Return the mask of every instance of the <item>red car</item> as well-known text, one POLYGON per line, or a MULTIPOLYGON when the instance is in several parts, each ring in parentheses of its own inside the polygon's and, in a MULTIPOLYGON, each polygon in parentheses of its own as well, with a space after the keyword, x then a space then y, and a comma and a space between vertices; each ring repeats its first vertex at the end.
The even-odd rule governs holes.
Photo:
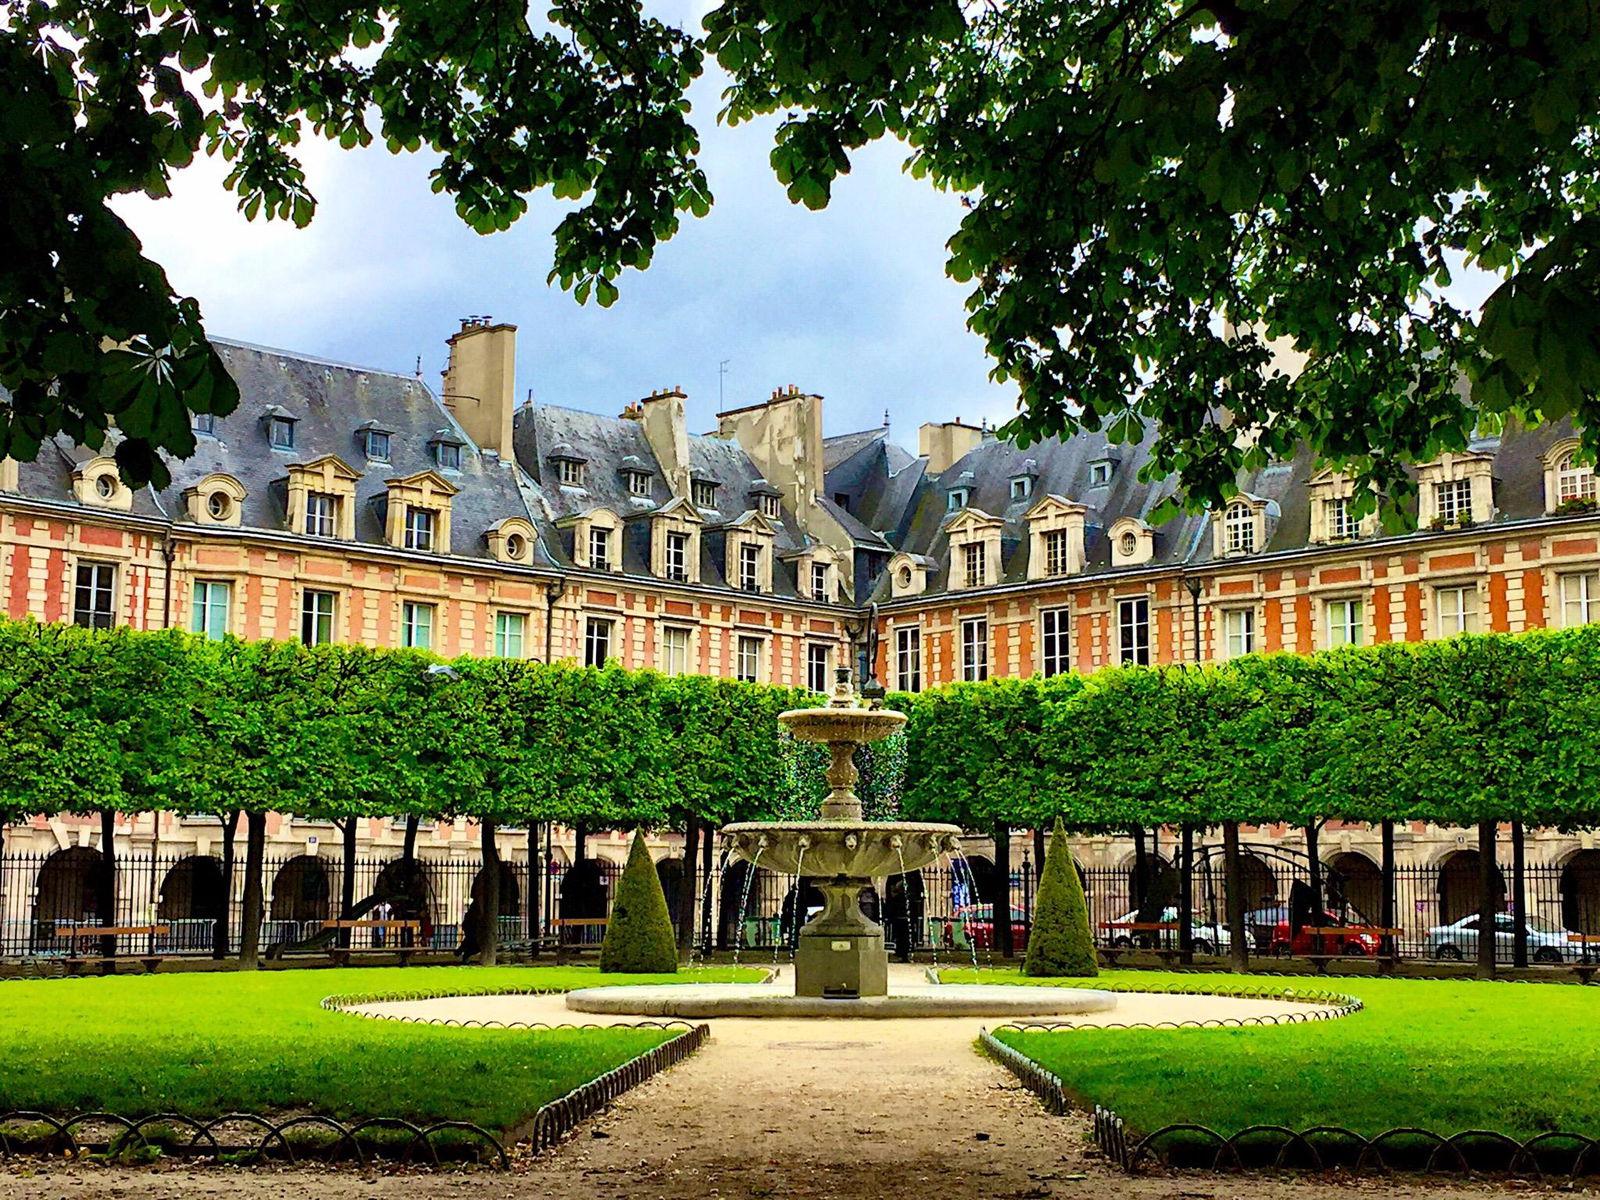
MULTIPOLYGON (((959 907, 953 916, 944 921, 944 943, 948 946, 974 946, 979 949, 990 949, 994 943, 993 920, 993 906, 989 904, 973 904, 959 907)), ((1026 912, 1021 908, 1014 905, 1011 910, 1013 949, 1015 953, 1021 953, 1026 948, 1027 936, 1026 912)))
POLYGON ((1371 956, 1378 954, 1380 949, 1379 939, 1369 933, 1356 929, 1336 934, 1313 934, 1308 931, 1313 928, 1326 929, 1336 927, 1344 927, 1346 923, 1324 912, 1319 918, 1311 916, 1292 938, 1288 919, 1279 922, 1274 931, 1269 952, 1278 957, 1322 955, 1371 956))

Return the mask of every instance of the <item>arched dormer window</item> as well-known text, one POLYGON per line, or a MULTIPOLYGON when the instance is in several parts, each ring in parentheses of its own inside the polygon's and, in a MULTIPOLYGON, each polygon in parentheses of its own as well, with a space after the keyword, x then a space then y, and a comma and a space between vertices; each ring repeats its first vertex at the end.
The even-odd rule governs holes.
POLYGON ((1580 451, 1574 447, 1561 455, 1557 461, 1555 471, 1557 506, 1581 503, 1593 504, 1596 499, 1596 483, 1593 465, 1581 461, 1580 451))
POLYGON ((1247 554, 1256 552, 1257 545, 1254 515, 1249 505, 1237 501, 1227 506, 1224 517, 1225 546, 1229 554, 1247 554))

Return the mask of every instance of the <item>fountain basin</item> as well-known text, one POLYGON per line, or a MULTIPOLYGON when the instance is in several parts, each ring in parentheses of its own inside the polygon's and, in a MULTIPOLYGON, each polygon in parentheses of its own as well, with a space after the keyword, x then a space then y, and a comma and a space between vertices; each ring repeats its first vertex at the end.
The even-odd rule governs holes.
POLYGON ((907 721, 906 715, 892 710, 855 707, 828 706, 813 708, 788 710, 780 714, 778 719, 798 740, 821 743, 858 745, 878 741, 899 731, 907 721))
POLYGON ((947 852, 959 852, 959 826, 935 823, 836 821, 824 820, 812 822, 745 822, 724 826, 722 832, 739 858, 786 873, 825 878, 843 876, 865 880, 920 869, 947 852))
POLYGON ((691 984, 589 988, 566 994, 566 1007, 573 1012, 696 1019, 723 1017, 766 1018, 824 1017, 833 1018, 921 1018, 984 1017, 1003 1019, 1062 1016, 1103 1011, 1114 1008, 1118 1000, 1113 993, 1091 989, 978 985, 935 985, 896 987, 887 994, 841 999, 791 994, 779 985, 691 984))

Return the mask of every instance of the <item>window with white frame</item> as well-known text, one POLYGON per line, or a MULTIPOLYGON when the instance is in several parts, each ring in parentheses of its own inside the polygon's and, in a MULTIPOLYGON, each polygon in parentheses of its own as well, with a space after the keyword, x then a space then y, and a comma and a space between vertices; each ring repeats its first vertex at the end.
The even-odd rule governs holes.
POLYGON ((1141 596, 1121 599, 1117 603, 1118 661, 1124 665, 1148 665, 1150 661, 1149 599, 1141 596))
POLYGON ((1256 516, 1250 505, 1242 502, 1228 504, 1224 514, 1224 531, 1226 552, 1232 554, 1243 554, 1254 553, 1256 549, 1256 516))
POLYGON ((961 622, 961 679, 967 682, 980 682, 988 679, 988 621, 984 618, 971 618, 961 622))
POLYGON ((1600 618, 1600 571, 1585 571, 1561 574, 1558 579, 1562 626, 1575 627, 1591 623, 1600 618))
POLYGON ((310 646, 329 644, 334 640, 334 633, 337 597, 333 592, 308 589, 303 593, 301 619, 301 642, 310 646))
POLYGON ((295 421, 291 418, 274 416, 269 421, 269 443, 273 449, 285 450, 292 449, 295 444, 295 421))
POLYGON ((1556 468, 1556 503, 1593 502, 1596 498, 1596 486, 1593 466, 1581 461, 1578 450, 1572 450, 1561 457, 1556 468))
POLYGON ((669 581, 684 582, 688 580, 688 557, 689 535, 681 531, 669 531, 666 535, 665 555, 666 577, 669 581))
POLYGON ((781 497, 763 493, 760 498, 760 510, 762 515, 770 519, 778 519, 781 514, 781 497))
POLYGON ((117 566, 107 563, 79 562, 76 567, 73 618, 74 625, 97 629, 109 629, 115 624, 117 566))
POLYGON ((1327 601, 1325 605, 1325 620, 1328 646, 1333 647, 1364 644, 1364 601, 1352 598, 1341 598, 1327 601))
POLYGON ((965 488, 952 488, 947 495, 947 511, 954 512, 966 507, 968 503, 970 492, 965 488))
POLYGON ((1112 464, 1108 459, 1090 463, 1089 474, 1089 487, 1096 487, 1109 485, 1112 473, 1112 464))
POLYGON ((390 457, 390 435, 387 431, 375 430, 368 430, 365 435, 365 457, 371 460, 382 461, 388 461, 390 457))
POLYGON ((590 570, 607 571, 611 569, 611 529, 592 526, 589 530, 589 544, 588 549, 590 570))
POLYGON ((1013 501, 1019 501, 1027 499, 1031 495, 1032 483, 1031 477, 1025 476, 1020 476, 1012 479, 1010 485, 1011 490, 1010 494, 1013 501))
POLYGON ((832 662, 832 646, 814 643, 807 646, 807 685, 814 692, 828 692, 830 685, 829 680, 832 662))
POLYGON ((193 588, 191 631, 210 640, 220 640, 228 634, 231 603, 231 583, 224 581, 195 580, 193 588))
POLYGON ((985 547, 982 542, 972 542, 962 545, 964 584, 968 588, 982 586, 986 581, 986 566, 985 547))
POLYGON ((194 432, 214 436, 216 419, 214 414, 208 413, 194 413, 191 417, 191 427, 194 432))
POLYGON ((402 604, 402 645, 408 648, 428 650, 432 648, 435 611, 435 605, 424 603, 407 601, 402 604))
POLYGON ((831 599, 829 582, 830 568, 827 563, 813 562, 811 566, 811 594, 813 601, 826 602, 831 599))
POLYGON ((899 626, 895 631, 895 677, 897 690, 910 693, 920 692, 922 686, 921 673, 921 626, 899 626))
POLYGON ((1224 653, 1226 658, 1235 658, 1253 653, 1256 649, 1256 614, 1253 608, 1225 609, 1222 614, 1224 653))
POLYGON ((1462 633, 1475 632, 1478 627, 1478 587, 1474 584, 1439 586, 1435 590, 1436 636, 1447 637, 1462 633))
POLYGON ((434 547, 436 522, 436 514, 433 510, 409 505, 406 514, 404 530, 404 548, 419 551, 432 551, 434 547))
POLYGON ((626 476, 629 495, 643 497, 648 497, 652 494, 651 474, 640 471, 628 471, 626 476))
POLYGON ((1449 525, 1459 524, 1472 519, 1472 483, 1470 479, 1440 481, 1435 487, 1437 517, 1442 524, 1449 525))
POLYGON ((436 442, 434 446, 434 458, 437 466, 444 470, 457 471, 461 470, 462 448, 460 444, 452 442, 436 442))
POLYGON ((1350 499, 1343 497, 1333 497, 1325 501, 1328 536, 1331 540, 1347 540, 1355 538, 1357 534, 1357 523, 1350 514, 1350 499))
POLYGON ((742 635, 738 638, 736 650, 736 679, 745 682, 758 682, 760 678, 760 667, 764 640, 758 637, 747 635, 742 635))
POLYGON ((527 616, 523 613, 507 612, 500 612, 496 614, 495 633, 495 652, 498 657, 520 659, 525 657, 527 616))
POLYGON ((305 514, 305 533, 310 536, 325 537, 333 537, 335 533, 339 499, 331 493, 307 492, 305 514))
POLYGON ((761 591, 760 570, 761 547, 747 542, 740 544, 738 556, 738 585, 741 590, 749 592, 761 591))
POLYGON ((716 504, 716 485, 713 481, 695 480, 692 484, 692 499, 695 506, 701 508, 714 508, 716 504))
POLYGON ((1070 669, 1069 646, 1069 619, 1068 610, 1064 608, 1044 609, 1040 614, 1041 626, 1041 652, 1040 669, 1043 676, 1051 676, 1065 673, 1070 669))
POLYGON ((662 629, 662 668, 665 673, 671 675, 683 675, 689 671, 690 630, 682 627, 668 626, 662 629))
POLYGON ((611 646, 613 622, 606 618, 590 617, 586 619, 584 653, 584 665, 588 667, 603 667, 611 656, 611 646))
POLYGON ((1047 576, 1061 576, 1069 573, 1069 536, 1067 530, 1048 530, 1043 534, 1046 560, 1045 567, 1047 576))
POLYGON ((573 487, 582 487, 585 481, 584 463, 571 459, 559 459, 559 481, 562 486, 573 487))

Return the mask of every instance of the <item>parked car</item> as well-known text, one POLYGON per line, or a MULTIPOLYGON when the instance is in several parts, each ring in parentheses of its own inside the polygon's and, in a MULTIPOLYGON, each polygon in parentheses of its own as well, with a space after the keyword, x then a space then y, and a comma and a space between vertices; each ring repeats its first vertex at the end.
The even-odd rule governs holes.
MULTIPOLYGON (((1474 959, 1477 954, 1479 931, 1479 915, 1473 914, 1447 925, 1435 927, 1429 930, 1426 943, 1428 956, 1442 960, 1474 959)), ((1568 934, 1535 918, 1527 920, 1527 940, 1529 961, 1539 963, 1562 963, 1578 957, 1578 947, 1572 943, 1568 934)), ((1500 913, 1495 915, 1495 953, 1497 962, 1510 963, 1514 958, 1515 919, 1511 913, 1500 913)))
MULTIPOLYGON (((989 949, 994 945, 993 916, 993 904, 969 904, 957 908, 952 916, 944 922, 944 945, 961 947, 974 946, 979 949, 989 949)), ((1011 914, 1014 952, 1025 950, 1027 939, 1027 913, 1020 907, 1012 905, 1011 914)))
MULTIPOLYGON (((1114 928, 1107 931, 1111 946, 1118 948, 1132 947, 1174 949, 1178 947, 1178 930, 1158 931, 1138 931, 1114 928)), ((1231 933, 1222 923, 1205 923, 1197 914, 1191 914, 1194 952, 1202 954, 1226 953, 1231 946, 1231 933)), ((1112 925, 1124 925, 1139 922, 1139 914, 1136 910, 1117 918, 1112 925)), ((1170 906, 1161 913, 1160 922, 1174 924, 1178 921, 1177 909, 1170 906)))
POLYGON ((1381 943, 1378 937, 1354 927, 1345 933, 1315 935, 1307 931, 1312 928, 1347 928, 1347 923, 1325 912, 1310 915, 1298 931, 1291 936, 1291 923, 1286 916, 1275 928, 1270 953, 1279 957, 1335 954, 1353 956, 1376 956, 1380 951, 1381 943))

